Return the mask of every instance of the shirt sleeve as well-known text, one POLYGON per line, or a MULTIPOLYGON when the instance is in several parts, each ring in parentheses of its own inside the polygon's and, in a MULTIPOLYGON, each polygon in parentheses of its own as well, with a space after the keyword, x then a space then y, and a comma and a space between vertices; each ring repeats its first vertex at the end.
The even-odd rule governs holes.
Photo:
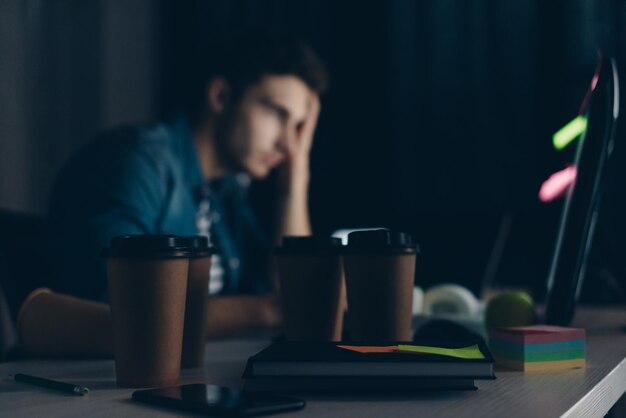
POLYGON ((107 138, 103 138, 73 159, 63 172, 52 195, 50 215, 53 233, 50 237, 58 243, 56 254, 58 265, 58 290, 67 293, 91 299, 104 301, 108 300, 105 261, 101 256, 102 249, 110 244, 111 238, 120 235, 147 234, 156 232, 167 190, 167 166, 164 159, 160 158, 158 143, 143 141, 131 130, 107 138))

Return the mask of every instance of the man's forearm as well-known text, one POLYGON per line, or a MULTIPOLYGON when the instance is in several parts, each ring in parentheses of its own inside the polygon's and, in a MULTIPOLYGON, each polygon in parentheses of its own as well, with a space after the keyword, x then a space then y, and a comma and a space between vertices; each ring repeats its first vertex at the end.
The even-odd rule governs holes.
POLYGON ((308 199, 304 196, 285 196, 280 198, 281 216, 278 238, 288 235, 294 235, 307 236, 312 234, 308 206, 308 199))
POLYGON ((273 296, 217 296, 209 298, 207 308, 207 338, 213 338, 240 335, 255 330, 266 328, 277 328, 280 324, 280 314, 278 304, 276 300, 273 296))

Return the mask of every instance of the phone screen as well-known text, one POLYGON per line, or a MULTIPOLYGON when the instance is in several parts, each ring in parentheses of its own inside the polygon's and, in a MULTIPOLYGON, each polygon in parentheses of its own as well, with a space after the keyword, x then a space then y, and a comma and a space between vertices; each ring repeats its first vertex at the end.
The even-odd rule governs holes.
POLYGON ((190 384, 175 387, 135 391, 132 396, 134 400, 186 410, 206 413, 214 416, 235 417, 240 417, 297 410, 305 407, 305 401, 296 398, 262 393, 250 393, 221 386, 202 384, 190 384))

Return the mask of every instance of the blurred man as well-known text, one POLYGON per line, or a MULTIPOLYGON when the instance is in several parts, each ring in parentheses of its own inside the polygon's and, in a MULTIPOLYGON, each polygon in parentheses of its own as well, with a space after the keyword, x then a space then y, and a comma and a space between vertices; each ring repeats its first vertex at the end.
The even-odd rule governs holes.
POLYGON ((319 96, 326 87, 326 73, 315 54, 300 41, 283 36, 255 33, 241 36, 206 55, 206 65, 198 64, 199 73, 183 115, 169 123, 121 128, 107 133, 78 152, 65 167, 57 180, 51 199, 50 216, 60 275, 55 290, 95 300, 108 300, 104 261, 99 255, 114 236, 132 234, 206 235, 219 249, 219 254, 214 257, 209 289, 212 295, 207 324, 210 335, 224 335, 261 327, 274 327, 281 321, 267 267, 269 250, 281 235, 311 235, 308 209, 309 155, 320 108, 319 96), (264 180, 274 168, 279 170, 277 229, 273 238, 266 237, 259 226, 248 202, 246 193, 250 180, 264 180))

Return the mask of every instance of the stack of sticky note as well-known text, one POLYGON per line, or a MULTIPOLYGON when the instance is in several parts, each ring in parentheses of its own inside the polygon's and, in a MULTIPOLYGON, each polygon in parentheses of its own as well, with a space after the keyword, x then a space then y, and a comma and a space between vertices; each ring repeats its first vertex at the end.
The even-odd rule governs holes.
POLYGON ((580 329, 541 325, 532 326, 489 329, 489 346, 497 364, 507 368, 526 371, 542 371, 585 367, 585 329, 580 329))

